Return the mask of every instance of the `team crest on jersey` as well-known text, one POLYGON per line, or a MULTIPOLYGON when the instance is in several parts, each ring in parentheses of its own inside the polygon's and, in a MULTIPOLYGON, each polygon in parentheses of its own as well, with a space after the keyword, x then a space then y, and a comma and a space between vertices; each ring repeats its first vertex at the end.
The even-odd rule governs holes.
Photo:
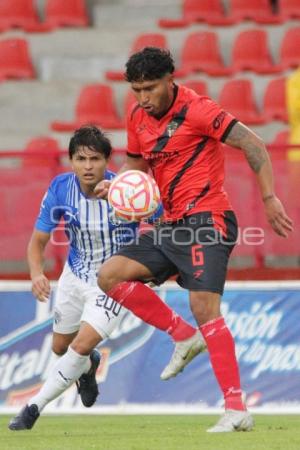
POLYGON ((170 139, 173 135, 174 135, 176 131, 179 126, 179 123, 177 121, 173 120, 167 125, 166 131, 170 139))

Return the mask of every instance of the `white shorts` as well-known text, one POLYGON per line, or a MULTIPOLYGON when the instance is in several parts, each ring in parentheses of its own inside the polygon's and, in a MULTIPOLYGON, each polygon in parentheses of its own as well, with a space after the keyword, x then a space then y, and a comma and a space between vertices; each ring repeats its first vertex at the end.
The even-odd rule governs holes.
POLYGON ((70 334, 79 330, 81 321, 85 321, 90 325, 100 334, 103 339, 108 337, 121 320, 127 310, 121 306, 108 296, 96 286, 92 286, 86 283, 74 275, 68 264, 65 264, 64 270, 58 282, 55 300, 54 314, 53 331, 62 334, 70 334))

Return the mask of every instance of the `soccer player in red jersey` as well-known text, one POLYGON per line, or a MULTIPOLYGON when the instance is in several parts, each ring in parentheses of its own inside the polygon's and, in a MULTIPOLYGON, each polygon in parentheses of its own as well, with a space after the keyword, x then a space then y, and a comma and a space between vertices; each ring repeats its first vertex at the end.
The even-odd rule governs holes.
MULTIPOLYGON (((292 229, 292 224, 274 190, 271 162, 263 142, 258 136, 208 97, 201 96, 183 86, 177 86, 173 80, 174 64, 170 52, 152 47, 148 47, 132 55, 127 62, 125 76, 138 100, 127 116, 128 146, 127 160, 121 171, 132 169, 147 171, 150 167, 159 187, 165 212, 163 222, 152 231, 145 233, 137 243, 126 246, 104 263, 101 269, 98 280, 100 288, 116 301, 120 303, 145 321, 162 330, 176 332, 172 316, 156 293, 142 282, 151 280, 159 285, 176 273, 178 284, 189 290, 191 309, 207 346, 213 370, 225 399, 225 413, 214 427, 210 428, 208 432, 227 432, 253 429, 253 421, 242 399, 239 369, 236 357, 234 340, 221 314, 220 301, 225 282, 228 260, 237 237, 237 225, 235 216, 226 193, 223 188, 224 174, 224 157, 221 141, 242 150, 249 165, 256 175, 267 218, 276 233, 285 238, 292 229)), ((177 343, 170 363, 160 376, 163 380, 176 375, 176 361, 184 356, 184 344, 177 335, 177 343)), ((98 185, 98 195, 103 197, 107 194, 108 182, 98 185)))

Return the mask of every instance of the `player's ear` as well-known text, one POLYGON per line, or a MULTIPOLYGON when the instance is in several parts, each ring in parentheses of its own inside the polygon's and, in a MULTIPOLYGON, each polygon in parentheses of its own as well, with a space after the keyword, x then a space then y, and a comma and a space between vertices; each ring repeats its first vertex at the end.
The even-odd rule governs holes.
POLYGON ((168 87, 168 88, 173 89, 174 83, 174 78, 173 74, 170 74, 170 73, 166 75, 166 79, 168 87))

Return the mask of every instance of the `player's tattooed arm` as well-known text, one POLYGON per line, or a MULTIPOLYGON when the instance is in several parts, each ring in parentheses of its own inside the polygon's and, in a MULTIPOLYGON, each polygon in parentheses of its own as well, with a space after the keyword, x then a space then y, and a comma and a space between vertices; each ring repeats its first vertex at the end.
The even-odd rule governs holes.
POLYGON ((244 153, 249 165, 255 173, 258 173, 262 167, 267 161, 270 162, 269 157, 264 144, 262 140, 252 131, 247 127, 238 121, 233 127, 227 137, 225 143, 233 147, 241 149, 244 153))
POLYGON ((282 204, 274 192, 274 185, 271 161, 269 155, 263 142, 258 136, 244 125, 238 122, 237 122, 230 131, 225 141, 226 144, 241 149, 244 153, 249 165, 256 175, 264 204, 267 218, 272 227, 277 234, 284 237, 288 237, 288 233, 293 230, 292 220, 287 215, 282 204))

